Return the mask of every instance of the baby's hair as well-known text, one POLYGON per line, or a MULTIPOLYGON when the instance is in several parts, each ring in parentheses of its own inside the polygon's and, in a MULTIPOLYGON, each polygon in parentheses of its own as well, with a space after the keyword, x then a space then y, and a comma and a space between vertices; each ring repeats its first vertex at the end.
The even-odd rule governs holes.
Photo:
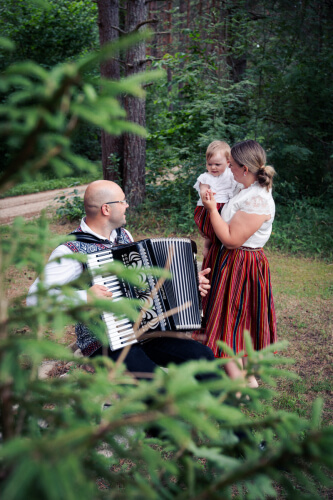
POLYGON ((235 144, 231 149, 231 155, 233 159, 240 167, 247 166, 250 172, 256 176, 260 185, 266 187, 268 191, 272 186, 273 182, 273 178, 276 172, 272 166, 266 165, 266 153, 260 144, 253 140, 247 140, 235 144))
POLYGON ((213 155, 217 152, 222 152, 224 153, 227 160, 231 159, 230 158, 231 149, 229 145, 226 142, 218 140, 214 140, 216 141, 211 142, 208 147, 206 153, 206 161, 210 160, 213 155))

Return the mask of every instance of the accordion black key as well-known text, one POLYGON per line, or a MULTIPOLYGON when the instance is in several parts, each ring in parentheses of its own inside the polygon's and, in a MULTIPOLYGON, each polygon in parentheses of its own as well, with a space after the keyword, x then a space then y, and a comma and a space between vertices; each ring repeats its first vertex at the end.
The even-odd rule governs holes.
MULTIPOLYGON (((143 286, 135 286, 115 276, 100 275, 93 278, 93 283, 106 286, 113 294, 113 301, 123 297, 138 299, 142 302, 143 306, 140 328, 146 327, 147 333, 144 338, 149 338, 149 333, 156 332, 198 330, 201 326, 201 304, 196 259, 192 240, 185 238, 155 238, 113 247, 109 250, 96 252, 87 256, 87 265, 90 270, 99 269, 104 265, 115 260, 121 261, 125 266, 139 271, 143 286), (172 278, 165 281, 160 288, 156 289, 158 279, 148 271, 151 267, 165 268, 169 255, 171 256, 170 267, 172 278), (182 308, 184 303, 189 303, 188 307, 182 308), (169 315, 169 311, 174 311, 169 315)), ((125 317, 119 318, 110 313, 104 313, 102 317, 106 324, 108 337, 111 350, 115 350, 138 341, 133 330, 133 323, 125 317)))

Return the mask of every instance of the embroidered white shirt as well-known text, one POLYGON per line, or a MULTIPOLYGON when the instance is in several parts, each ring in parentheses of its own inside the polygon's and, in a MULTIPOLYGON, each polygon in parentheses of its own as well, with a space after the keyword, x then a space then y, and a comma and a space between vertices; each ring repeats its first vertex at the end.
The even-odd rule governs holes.
MULTIPOLYGON (((73 252, 65 245, 60 245, 51 254, 48 262, 45 266, 43 284, 47 287, 58 285, 64 285, 69 283, 78 278, 82 272, 82 264, 76 260, 65 258, 68 255, 73 255, 73 252), (62 259, 58 262, 54 261, 58 258, 62 259)), ((33 306, 37 304, 37 298, 36 294, 40 280, 38 277, 30 288, 27 296, 26 303, 29 306, 33 306)), ((81 221, 81 228, 83 232, 91 234, 102 240, 105 240, 105 238, 91 230, 83 218, 81 221)), ((79 290, 75 292, 75 300, 87 302, 87 290, 79 290)), ((109 240, 113 243, 115 241, 117 234, 115 229, 111 233, 109 240)), ((57 290, 52 290, 53 294, 58 295, 61 301, 61 296, 57 290)), ((133 241, 132 235, 126 230, 125 230, 132 241, 133 241)))

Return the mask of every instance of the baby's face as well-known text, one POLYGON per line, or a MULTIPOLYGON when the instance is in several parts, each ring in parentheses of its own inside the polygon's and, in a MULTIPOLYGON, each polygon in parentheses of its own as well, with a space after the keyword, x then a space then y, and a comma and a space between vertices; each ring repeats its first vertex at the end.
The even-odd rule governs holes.
POLYGON ((222 152, 216 152, 208 161, 207 159, 206 165, 207 171, 212 175, 216 177, 220 176, 226 169, 229 163, 224 153, 222 152))

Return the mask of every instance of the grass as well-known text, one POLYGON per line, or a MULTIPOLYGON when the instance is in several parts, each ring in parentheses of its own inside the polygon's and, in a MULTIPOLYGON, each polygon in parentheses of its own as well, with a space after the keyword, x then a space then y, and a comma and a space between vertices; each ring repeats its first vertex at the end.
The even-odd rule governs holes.
POLYGON ((56 179, 39 179, 34 181, 21 183, 15 186, 1 195, 0 198, 4 198, 13 196, 17 196, 36 193, 44 191, 57 189, 61 189, 69 187, 73 187, 89 183, 100 178, 100 175, 92 174, 89 175, 81 176, 78 181, 78 177, 67 177, 56 179))
POLYGON ((271 269, 273 290, 276 308, 279 339, 289 341, 288 351, 277 354, 282 357, 288 356, 296 360, 290 369, 299 376, 299 380, 288 380, 282 379, 277 381, 277 396, 273 403, 273 408, 294 411, 301 417, 310 417, 313 400, 320 396, 324 401, 323 420, 325 424, 333 424, 332 384, 333 366, 332 360, 333 350, 332 346, 333 274, 333 265, 321 260, 301 257, 297 257, 270 251, 268 255, 271 269))

